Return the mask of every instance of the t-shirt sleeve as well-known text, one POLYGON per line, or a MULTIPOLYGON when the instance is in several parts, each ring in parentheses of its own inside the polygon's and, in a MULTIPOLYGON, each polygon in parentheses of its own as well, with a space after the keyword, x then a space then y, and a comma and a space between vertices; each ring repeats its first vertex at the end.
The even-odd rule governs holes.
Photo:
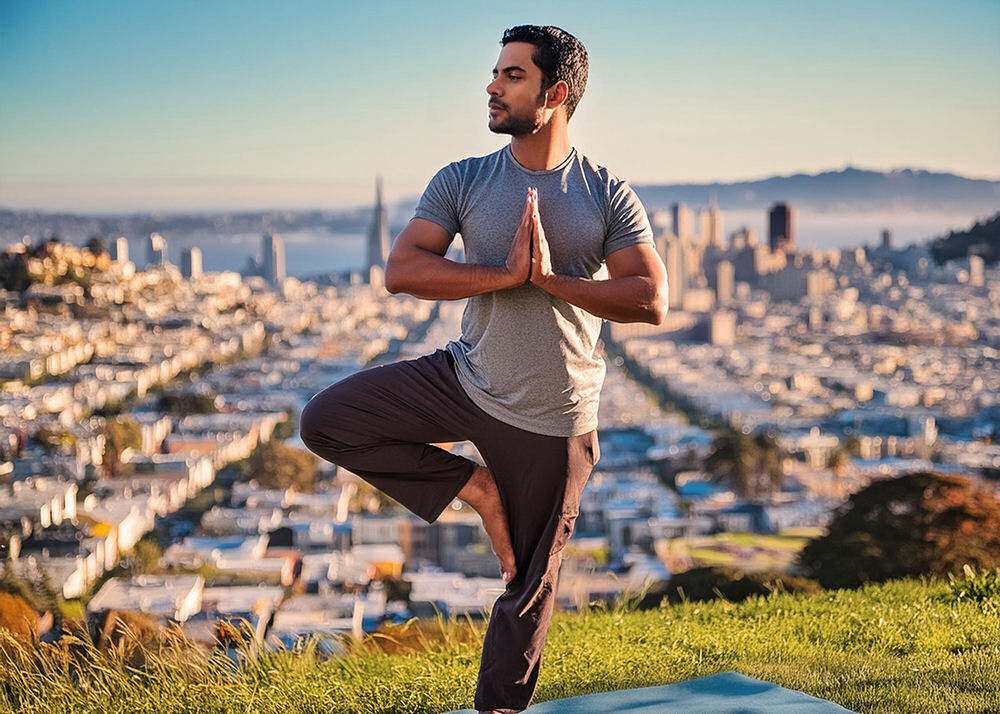
POLYGON ((653 233, 645 210, 637 195, 625 180, 612 185, 612 192, 609 206, 608 227, 604 243, 604 257, 620 249, 643 243, 654 244, 653 233))
POLYGON ((460 231, 459 212, 459 193, 460 185, 458 167, 454 162, 439 170, 432 178, 419 200, 415 210, 414 217, 432 221, 440 225, 453 236, 460 231))

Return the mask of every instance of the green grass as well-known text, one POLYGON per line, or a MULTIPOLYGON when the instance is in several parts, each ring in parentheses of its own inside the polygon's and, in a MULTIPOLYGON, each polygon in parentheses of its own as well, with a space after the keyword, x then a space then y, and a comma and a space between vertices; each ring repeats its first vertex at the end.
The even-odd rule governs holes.
POLYGON ((806 537, 783 535, 785 534, 768 535, 749 533, 722 533, 715 536, 715 540, 720 543, 725 543, 739 546, 765 548, 796 552, 805 546, 810 539, 806 537))
MULTIPOLYGON (((557 613, 552 622, 535 702, 615 689, 659 685, 730 670, 833 701, 858 712, 1000 712, 1000 570, 995 576, 970 573, 956 582, 910 579, 801 597, 778 592, 740 602, 685 603, 637 612, 626 605, 580 613, 557 613)), ((423 636, 396 655, 355 644, 352 655, 320 662, 312 656, 312 646, 262 655, 241 668, 178 640, 147 661, 147 672, 124 665, 121 656, 90 651, 82 668, 53 648, 0 663, 1 712, 211 712, 314 713, 439 712, 472 706, 483 624, 442 623, 442 637, 423 636)))
POLYGON ((802 532, 790 531, 770 535, 738 532, 729 532, 680 540, 687 553, 698 566, 726 566, 749 570, 773 569, 784 570, 797 553, 808 543, 810 537, 802 532), (733 547, 751 551, 751 554, 731 552, 733 547))

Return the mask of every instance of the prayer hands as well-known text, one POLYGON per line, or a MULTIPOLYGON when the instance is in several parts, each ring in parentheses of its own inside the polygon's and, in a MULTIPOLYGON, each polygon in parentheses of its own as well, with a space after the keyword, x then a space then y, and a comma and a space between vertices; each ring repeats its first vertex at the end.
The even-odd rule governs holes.
POLYGON ((513 280, 513 286, 519 286, 526 282, 532 274, 531 253, 533 223, 532 216, 533 203, 532 198, 533 189, 529 189, 526 197, 525 208, 519 225, 505 262, 505 268, 513 280))
POLYGON ((552 269, 550 251, 540 219, 537 189, 532 189, 529 195, 532 210, 531 221, 532 228, 531 237, 531 261, 530 280, 537 285, 542 285, 555 276, 552 269))

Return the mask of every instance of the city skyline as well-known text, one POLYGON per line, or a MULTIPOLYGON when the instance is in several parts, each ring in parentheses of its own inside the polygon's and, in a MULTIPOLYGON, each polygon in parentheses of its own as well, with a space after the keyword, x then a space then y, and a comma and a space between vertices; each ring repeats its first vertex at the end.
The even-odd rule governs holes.
POLYGON ((799 172, 816 173, 849 165, 885 171, 906 167, 1000 179, 1000 97, 998 77, 1000 6, 971 1, 948 5, 888 2, 805 8, 781 1, 741 8, 720 4, 656 6, 632 3, 610 17, 599 4, 555 4, 529 18, 502 8, 462 8, 445 12, 442 3, 343 8, 312 2, 266 5, 178 3, 154 8, 117 2, 91 4, 7 2, 0 14, 0 207, 90 211, 343 207, 370 202, 372 175, 383 174, 387 203, 418 194, 440 165, 493 151, 510 141, 486 129, 486 88, 504 28, 525 22, 556 24, 581 37, 591 57, 590 81, 569 132, 575 146, 632 183, 726 182, 799 172))

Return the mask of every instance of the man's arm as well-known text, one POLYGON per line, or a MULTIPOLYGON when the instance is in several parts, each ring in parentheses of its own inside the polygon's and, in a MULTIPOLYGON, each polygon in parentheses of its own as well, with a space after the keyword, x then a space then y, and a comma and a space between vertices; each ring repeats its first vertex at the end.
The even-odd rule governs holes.
POLYGON ((389 293, 405 292, 421 299, 442 300, 460 299, 509 287, 514 284, 510 274, 503 265, 499 267, 460 263, 443 257, 454 238, 441 225, 425 219, 413 218, 395 240, 386 262, 385 286, 389 293))
POLYGON ((610 278, 605 280, 595 280, 588 278, 551 274, 536 281, 540 288, 597 316, 617 322, 645 322, 657 325, 663 324, 668 308, 666 270, 653 244, 643 243, 616 250, 605 258, 610 278))
POLYGON ((533 190, 526 192, 524 210, 503 266, 487 266, 454 262, 443 257, 455 234, 432 220, 414 217, 395 241, 386 265, 386 287, 390 293, 405 292, 424 299, 458 299, 493 291, 522 285, 529 279, 531 272, 532 200, 533 190))
POLYGON ((532 203, 532 250, 530 280, 541 289, 599 317, 617 322, 645 322, 661 326, 668 310, 666 269, 653 244, 642 239, 651 232, 644 212, 634 192, 623 182, 616 190, 612 202, 615 218, 612 232, 606 239, 605 244, 614 246, 605 258, 611 279, 601 280, 555 274, 552 268, 550 251, 540 216, 537 193, 532 203), (626 247, 617 247, 622 242, 626 242, 626 247))

